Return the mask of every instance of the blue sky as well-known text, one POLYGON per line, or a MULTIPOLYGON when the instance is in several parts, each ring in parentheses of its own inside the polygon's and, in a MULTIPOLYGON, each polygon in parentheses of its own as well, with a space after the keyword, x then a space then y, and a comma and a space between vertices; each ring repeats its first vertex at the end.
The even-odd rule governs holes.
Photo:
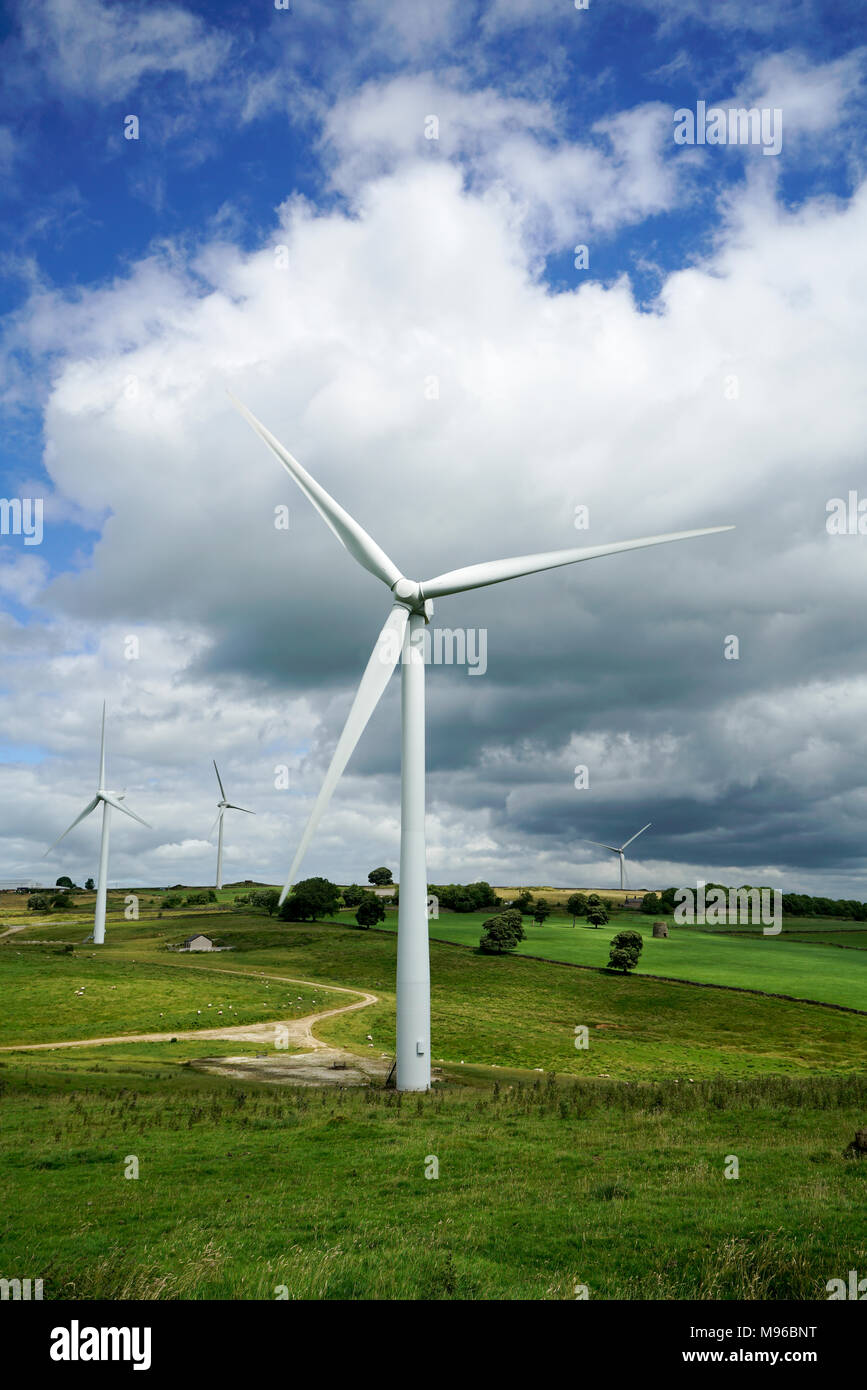
MULTIPOLYGON (((243 385, 255 410, 395 538, 424 518, 422 551, 523 547, 515 501, 542 545, 559 545, 576 501, 589 497, 608 537, 652 529, 644 518, 738 522, 736 581, 727 592, 720 561, 677 590, 652 561, 638 611, 630 601, 634 562, 587 586, 598 603, 563 644, 537 637, 533 590, 491 602, 492 671, 473 701, 454 680, 431 729, 435 851, 451 876, 562 881, 597 871, 577 837, 612 838, 662 792, 661 839, 645 847, 647 880, 726 874, 867 894, 857 848, 863 791, 853 769, 849 715, 815 746, 817 709, 852 710, 858 654, 835 636, 826 582, 809 583, 812 562, 838 580, 837 612, 858 611, 860 555, 842 546, 825 562, 824 500, 858 484, 861 420, 850 316, 858 290, 867 25, 858 4, 620 3, 515 0, 258 4, 120 6, 96 0, 42 0, 3 11, 0 164, 4 179, 0 304, 3 317, 3 497, 45 497, 45 539, 36 551, 14 535, 0 538, 0 601, 9 680, 0 752, 20 814, 5 826, 8 874, 29 872, 55 829, 41 794, 51 785, 71 809, 90 784, 95 700, 116 706, 125 777, 177 808, 142 851, 119 846, 119 866, 151 876, 209 873, 207 769, 213 743, 260 779, 235 794, 271 806, 239 847, 239 861, 261 876, 278 874, 335 738, 379 611, 368 595, 342 598, 326 546, 293 497, 293 560, 253 536, 256 512, 282 499, 282 481, 224 417, 223 385, 243 385), (780 109, 783 149, 769 158, 756 146, 677 147, 673 112, 699 103, 780 109), (717 650, 723 630, 750 633, 737 678, 696 674, 694 644, 717 650), (567 766, 584 744, 597 750, 600 794, 591 810, 568 793, 567 766), (790 768, 812 748, 822 771, 802 787, 804 823, 792 830, 790 768), (155 663, 134 678, 115 654, 128 632, 147 633, 155 663), (404 393, 433 373, 443 384, 443 405, 418 417, 404 393), (735 375, 741 403, 720 423, 707 386, 735 375), (274 798, 270 767, 281 743, 294 777, 289 799, 274 798), (605 640, 605 620, 618 624, 633 658, 605 640), (774 755, 757 771, 743 729, 774 755), (288 247, 289 276, 274 281, 275 248, 288 247), (150 727, 145 753, 134 757, 136 720, 150 727), (300 556, 317 580, 303 605, 300 556), (666 593, 662 614, 649 607, 654 584, 666 593), (589 267, 575 269, 575 246, 589 247, 589 267), (661 361, 679 387, 652 378, 661 361), (623 455, 647 442, 649 463, 623 455), (602 708, 586 670, 599 671, 602 708), (243 456, 244 495, 232 489, 243 456)), ((386 710, 356 758, 357 775, 312 868, 350 877, 395 851, 394 754, 386 710)), ((568 580, 551 587, 555 625, 574 621, 568 580)))

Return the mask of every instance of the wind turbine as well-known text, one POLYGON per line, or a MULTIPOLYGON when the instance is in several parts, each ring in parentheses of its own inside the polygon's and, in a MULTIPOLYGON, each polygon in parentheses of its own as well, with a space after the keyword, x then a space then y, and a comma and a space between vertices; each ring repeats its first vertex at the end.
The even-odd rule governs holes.
POLYGON ((66 835, 95 810, 101 802, 103 807, 99 867, 93 937, 94 944, 103 944, 105 937, 106 898, 111 808, 121 812, 148 828, 148 823, 121 803, 126 792, 116 793, 105 789, 105 729, 106 707, 103 701, 98 789, 94 798, 46 852, 45 857, 53 851, 66 835))
POLYGON ((626 887, 625 878, 625 862, 624 851, 633 841, 649 827, 653 823, 648 823, 620 847, 616 847, 589 840, 583 841, 607 849, 619 856, 620 866, 620 887, 623 891, 626 887))
POLYGON ((215 828, 219 825, 216 885, 217 890, 222 888, 222 864, 224 817, 225 809, 235 809, 250 814, 256 814, 246 809, 228 802, 215 760, 214 766, 222 798, 218 805, 219 809, 218 816, 210 832, 211 836, 215 828))
POLYGON ((349 515, 230 391, 234 405, 269 447, 341 543, 361 566, 383 582, 392 594, 393 604, 372 652, 322 786, 301 839, 281 895, 284 902, 310 842, 343 771, 396 666, 402 664, 401 703, 401 830, 396 1002, 397 1006, 396 1085, 400 1091, 424 1091, 430 1088, 430 998, 425 827, 425 782, 424 627, 434 614, 432 600, 609 554, 732 529, 727 525, 582 548, 513 557, 454 570, 422 582, 407 579, 369 534, 349 515))

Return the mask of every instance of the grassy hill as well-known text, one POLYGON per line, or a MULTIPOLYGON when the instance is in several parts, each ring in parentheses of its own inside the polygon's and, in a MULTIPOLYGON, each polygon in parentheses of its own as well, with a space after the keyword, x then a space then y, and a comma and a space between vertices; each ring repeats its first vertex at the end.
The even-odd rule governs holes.
MULTIPOLYGON (((645 940, 637 973, 778 993, 867 1011, 867 954, 839 950, 826 932, 807 933, 802 929, 792 936, 786 927, 779 937, 765 937, 757 932, 711 932, 671 926, 669 939, 652 939, 652 918, 632 912, 612 915, 609 925, 594 930, 580 919, 574 929, 566 917, 552 916, 540 927, 529 918, 524 919, 525 938, 515 953, 601 969, 607 965, 611 938, 622 929, 638 930, 645 940)), ((488 912, 463 914, 444 912, 429 924, 431 938, 476 947, 488 912)), ((396 914, 389 914, 383 927, 396 931, 396 914)), ((842 942, 858 942, 860 934, 856 931, 843 935, 842 942)))
MULTIPOLYGON (((401 1096, 380 1090, 302 1090, 199 1073, 187 1064, 204 1055, 250 1051, 239 1044, 199 1040, 0 1054, 0 1168, 6 1195, 0 1228, 7 1263, 44 1279, 46 1298, 273 1298, 281 1285, 299 1298, 574 1298, 576 1283, 588 1284, 591 1298, 824 1298, 826 1280, 867 1264, 867 1164, 846 1157, 846 1145, 867 1119, 867 1017, 809 1004, 570 967, 533 956, 493 958, 435 939, 431 948, 433 1040, 443 1079, 429 1096, 401 1096), (139 1158, 139 1179, 123 1177, 130 1154, 139 1158), (741 1164, 737 1181, 723 1176, 732 1154, 741 1164), (589 1048, 575 1049, 578 1025, 588 1028, 589 1048), (440 1177, 426 1178, 435 1156, 440 1177)), ((360 1052, 393 1048, 396 935, 327 924, 283 924, 255 914, 213 912, 189 917, 109 922, 107 945, 60 954, 57 943, 81 933, 81 924, 57 919, 0 940, 0 978, 10 1005, 3 1025, 14 1042, 148 1028, 168 1004, 179 1029, 204 1002, 234 1004, 229 1022, 319 1007, 332 985, 371 990, 379 1004, 321 1022, 317 1035, 360 1052), (216 955, 175 955, 165 947, 187 935, 190 920, 234 950, 216 955)), ((769 943, 692 935, 681 947, 730 944, 714 965, 769 943)), ((805 957, 853 959, 860 953, 793 945, 805 957)), ((603 933, 563 926, 548 930, 592 940, 604 952, 603 933)))

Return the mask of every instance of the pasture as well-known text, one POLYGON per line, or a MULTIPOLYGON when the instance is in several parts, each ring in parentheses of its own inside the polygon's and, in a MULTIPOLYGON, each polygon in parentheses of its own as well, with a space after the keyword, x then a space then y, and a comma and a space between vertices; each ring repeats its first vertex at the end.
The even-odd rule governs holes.
MULTIPOLYGON (((846 1156, 846 1147, 867 1116, 867 1016, 749 993, 582 968, 534 954, 490 958, 437 936, 462 930, 476 943, 482 915, 431 923, 432 1020, 436 1085, 427 1097, 238 1081, 197 1070, 196 1061, 225 1054, 262 1055, 262 1044, 197 1038, 0 1054, 0 1162, 7 1201, 0 1224, 7 1261, 44 1279, 46 1298, 274 1298, 278 1289, 295 1298, 573 1299, 575 1284, 587 1284, 592 1298, 823 1298, 826 1280, 867 1264, 867 1163, 846 1156), (737 1181, 723 1176, 732 1154, 741 1166, 737 1181), (130 1155, 138 1159, 139 1178, 124 1177, 130 1155), (578 1027, 587 1028, 587 1047, 575 1047, 578 1027)), ((111 914, 105 948, 84 944, 86 920, 60 914, 0 939, 0 976, 9 1006, 1 1023, 7 1045, 274 1020, 344 1003, 337 986, 376 993, 375 1005, 318 1022, 317 1037, 360 1054, 393 1052, 396 939, 393 930, 361 931, 349 922, 293 924, 220 907, 129 922, 111 914), (196 929, 233 948, 219 954, 181 955, 166 949, 196 929), (198 1008, 219 1002, 224 1015, 198 1023, 198 1008)), ((783 943, 694 933, 651 945, 692 952, 692 972, 749 971, 757 949, 771 962, 783 943)), ((555 918, 543 928, 526 927, 535 951, 542 931, 560 952, 570 940, 581 964, 603 965, 615 923, 597 931, 555 918)), ((794 943, 777 957, 793 979, 790 955, 860 963, 860 952, 794 943)), ((841 982, 813 970, 814 993, 841 982)))

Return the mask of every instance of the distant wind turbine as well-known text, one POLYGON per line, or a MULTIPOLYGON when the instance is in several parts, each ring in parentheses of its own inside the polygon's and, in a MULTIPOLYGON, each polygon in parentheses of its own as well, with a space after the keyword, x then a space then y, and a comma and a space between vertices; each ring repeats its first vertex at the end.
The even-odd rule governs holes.
POLYGON ((620 864, 620 887, 622 891, 626 887, 625 862, 624 850, 649 827, 653 823, 648 823, 620 847, 617 847, 590 840, 583 841, 606 849, 619 856, 620 864))
POLYGON ((235 809, 248 814, 256 814, 253 812, 228 802, 226 796, 217 766, 214 759, 214 766, 222 798, 218 804, 219 809, 218 816, 210 832, 209 839, 215 829, 219 826, 216 883, 216 889, 222 889, 222 864, 223 844, 224 814, 226 809, 235 809))
POLYGON ((432 600, 609 554, 734 529, 726 525, 621 542, 521 556, 478 564, 448 572, 422 583, 408 579, 370 536, 316 481, 230 391, 233 403, 278 459, 338 539, 360 565, 382 581, 392 594, 393 606, 378 637, 282 891, 281 902, 285 900, 322 815, 362 733, 399 662, 402 668, 401 829, 397 963, 397 1013, 396 1086, 401 1091, 427 1091, 430 1087, 430 997, 425 828, 425 725, 423 632, 433 613, 432 600))
POLYGON ((110 814, 112 808, 123 813, 149 829, 148 823, 122 803, 125 792, 116 793, 105 789, 105 729, 106 707, 103 701, 98 789, 94 798, 49 849, 43 857, 47 857, 65 837, 74 828, 95 810, 101 802, 103 806, 99 867, 93 937, 94 944, 103 944, 105 937, 105 921, 110 824, 110 814))

